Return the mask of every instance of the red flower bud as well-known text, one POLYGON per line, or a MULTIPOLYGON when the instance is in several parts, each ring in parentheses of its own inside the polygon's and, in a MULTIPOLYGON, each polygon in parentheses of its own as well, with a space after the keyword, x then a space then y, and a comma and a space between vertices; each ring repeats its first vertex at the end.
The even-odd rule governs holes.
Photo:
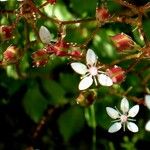
POLYGON ((52 45, 53 44, 49 44, 46 49, 46 50, 49 54, 53 54, 57 56, 64 56, 68 55, 68 53, 62 49, 60 48, 62 47, 58 47, 61 45, 55 46, 58 44, 52 45))
POLYGON ((114 44, 117 48, 119 51, 127 50, 128 49, 133 48, 134 44, 134 42, 131 38, 131 37, 123 33, 119 34, 116 35, 111 37, 111 39, 114 43, 114 44))
POLYGON ((0 39, 5 40, 10 39, 12 36, 12 27, 11 26, 3 25, 1 26, 0 27, 0 39))
POLYGON ((46 51, 48 52, 46 53, 52 54, 56 52, 57 52, 57 48, 55 48, 52 44, 48 44, 50 45, 47 45, 46 51))
POLYGON ((96 19, 101 22, 107 21, 109 19, 110 15, 108 9, 104 7, 99 7, 101 8, 97 8, 96 11, 96 19))
POLYGON ((67 49, 68 47, 69 49, 69 43, 67 43, 67 42, 63 40, 60 40, 56 42, 54 46, 59 48, 63 50, 67 49))
POLYGON ((6 64, 4 63, 8 64, 12 64, 18 62, 19 58, 20 60, 21 54, 19 48, 18 48, 15 46, 9 46, 3 54, 3 63, 6 64))
POLYGON ((42 49, 37 51, 31 54, 33 55, 31 56, 33 60, 33 66, 40 67, 41 67, 47 64, 49 59, 49 55, 47 51, 44 49, 42 49))
POLYGON ((66 56, 67 54, 67 52, 66 51, 58 50, 55 52, 56 57, 57 56, 66 56))
POLYGON ((47 0, 47 2, 48 2, 52 5, 56 3, 56 0, 47 0))
POLYGON ((125 78, 125 71, 120 67, 115 65, 115 66, 109 69, 107 69, 107 73, 109 77, 110 76, 111 77, 113 82, 115 83, 119 83, 123 81, 125 78))
POLYGON ((78 50, 74 50, 70 52, 69 55, 69 57, 70 55, 72 59, 79 60, 82 56, 82 52, 78 50))

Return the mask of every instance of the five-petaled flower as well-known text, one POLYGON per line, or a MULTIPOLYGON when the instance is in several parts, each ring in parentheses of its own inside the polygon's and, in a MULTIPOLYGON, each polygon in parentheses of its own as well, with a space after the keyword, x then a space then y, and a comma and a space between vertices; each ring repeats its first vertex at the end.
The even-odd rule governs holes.
POLYGON ((82 75, 82 79, 79 84, 79 90, 84 90, 90 87, 93 83, 94 80, 96 87, 98 84, 98 83, 102 85, 103 86, 111 86, 113 83, 112 79, 108 76, 107 77, 107 73, 104 72, 99 70, 101 67, 98 67, 97 64, 98 57, 97 56, 94 52, 93 50, 89 49, 88 50, 86 54, 86 65, 82 64, 84 63, 77 62, 71 63, 71 66, 75 72, 82 75))
POLYGON ((139 105, 137 105, 133 106, 130 110, 129 107, 129 103, 127 99, 125 98, 124 97, 121 101, 120 110, 121 108, 122 114, 117 108, 115 109, 110 107, 106 107, 107 114, 113 119, 116 119, 112 122, 116 122, 108 129, 108 132, 113 133, 119 131, 123 125, 123 131, 125 131, 125 127, 126 125, 128 129, 132 132, 138 132, 138 128, 136 124, 131 121, 135 121, 136 120, 131 118, 135 117, 138 114, 139 110, 139 105))

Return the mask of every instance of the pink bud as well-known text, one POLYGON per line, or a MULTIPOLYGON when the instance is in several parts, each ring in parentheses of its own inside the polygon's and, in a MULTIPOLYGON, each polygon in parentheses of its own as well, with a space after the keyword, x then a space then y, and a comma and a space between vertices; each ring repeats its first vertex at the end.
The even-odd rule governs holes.
POLYGON ((70 52, 69 55, 70 56, 72 57, 70 58, 77 60, 81 58, 82 56, 82 52, 78 50, 74 50, 70 52))
POLYGON ((47 51, 44 49, 42 49, 37 51, 31 54, 33 55, 31 56, 33 60, 33 66, 40 67, 41 67, 47 64, 49 59, 49 55, 47 51))
POLYGON ((67 56, 68 55, 67 51, 66 51, 63 49, 61 49, 65 46, 63 45, 62 45, 59 43, 55 43, 55 45, 49 44, 46 49, 46 50, 49 54, 53 54, 57 56, 67 56), (62 46, 62 47, 61 48, 61 46, 62 46))
POLYGON ((52 54, 57 52, 58 50, 54 45, 50 44, 46 46, 48 47, 46 49, 47 53, 52 54))
POLYGON ((48 2, 52 5, 56 3, 56 0, 47 0, 47 2, 48 2))
POLYGON ((107 69, 107 73, 109 77, 110 76, 111 77, 113 82, 115 83, 119 83, 123 81, 125 78, 125 71, 120 67, 115 65, 115 66, 109 69, 107 69))
POLYGON ((69 49, 69 42, 68 44, 65 40, 61 39, 62 40, 58 40, 55 44, 55 47, 57 47, 63 50, 67 49, 68 47, 69 49))
POLYGON ((114 43, 114 44, 117 48, 119 51, 127 50, 128 49, 133 48, 134 44, 134 42, 131 38, 131 37, 123 33, 119 34, 116 35, 111 37, 111 39, 114 43))
POLYGON ((11 26, 3 25, 1 26, 0 27, 0 39, 5 40, 10 39, 12 36, 12 27, 11 26))
POLYGON ((9 46, 3 54, 3 63, 5 63, 10 64, 15 63, 19 60, 21 56, 19 48, 18 48, 15 46, 9 46))
POLYGON ((67 52, 66 51, 58 50, 55 52, 56 57, 57 56, 66 56, 67 54, 67 52))
POLYGON ((107 8, 103 7, 99 7, 101 8, 97 8, 96 11, 96 16, 97 20, 101 22, 105 21, 109 19, 110 15, 107 8))

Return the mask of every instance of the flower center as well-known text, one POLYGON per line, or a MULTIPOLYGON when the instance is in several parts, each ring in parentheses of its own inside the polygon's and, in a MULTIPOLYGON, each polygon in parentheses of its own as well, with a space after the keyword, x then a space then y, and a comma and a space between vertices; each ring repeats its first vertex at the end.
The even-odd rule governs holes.
POLYGON ((122 115, 121 114, 120 119, 122 123, 127 122, 128 118, 126 115, 122 115))
POLYGON ((97 75, 98 73, 97 67, 93 67, 95 66, 89 68, 89 73, 93 76, 97 75))

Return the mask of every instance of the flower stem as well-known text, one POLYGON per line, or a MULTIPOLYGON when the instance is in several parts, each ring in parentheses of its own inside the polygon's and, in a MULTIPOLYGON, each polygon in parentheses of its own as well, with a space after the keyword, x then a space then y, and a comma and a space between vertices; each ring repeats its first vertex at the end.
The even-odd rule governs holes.
POLYGON ((91 114, 91 123, 93 130, 92 143, 92 150, 96 150, 96 124, 95 111, 94 104, 90 106, 91 114))

